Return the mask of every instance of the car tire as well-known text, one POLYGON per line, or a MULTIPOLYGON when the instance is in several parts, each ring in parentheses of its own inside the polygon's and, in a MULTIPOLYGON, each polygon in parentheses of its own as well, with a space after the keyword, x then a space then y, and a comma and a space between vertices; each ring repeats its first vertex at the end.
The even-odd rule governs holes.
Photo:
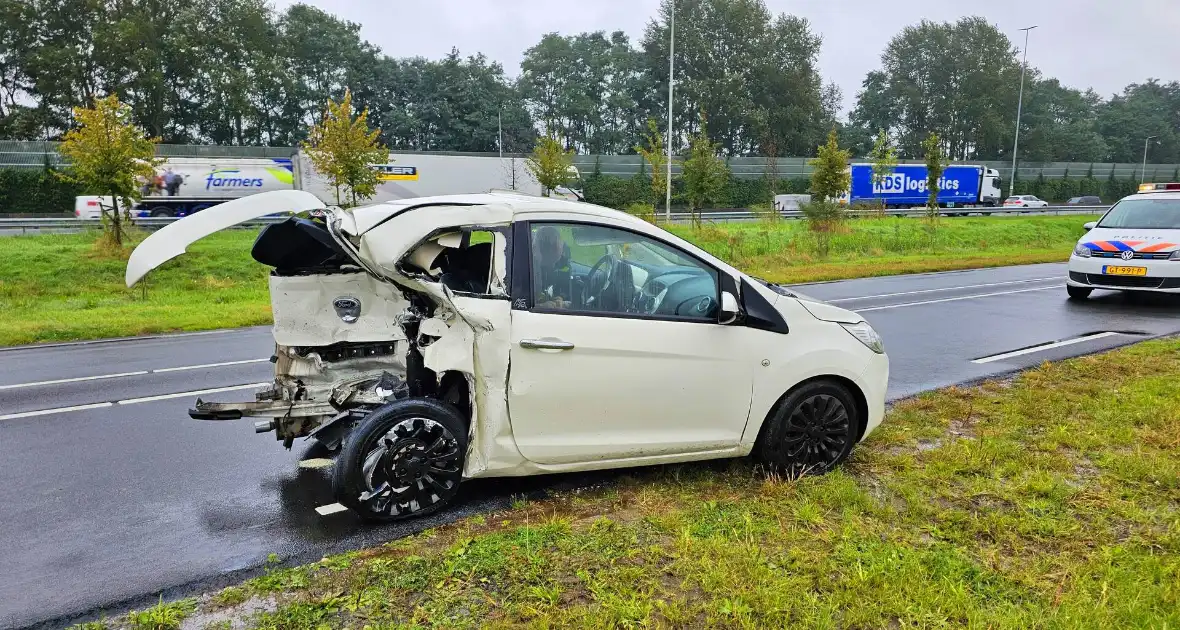
POLYGON ((840 464, 849 456, 857 439, 863 420, 853 395, 844 385, 828 380, 819 380, 806 383, 790 392, 776 405, 767 418, 755 448, 755 456, 771 472, 793 478, 811 474, 824 474, 840 464))
POLYGON ((1067 285, 1067 292, 1070 299, 1075 300, 1085 300, 1090 296, 1093 290, 1092 288, 1067 285))
POLYGON ((152 217, 158 218, 169 217, 174 217, 175 213, 169 208, 165 207, 156 207, 151 210, 150 215, 152 217))
POLYGON ((332 477, 332 492, 336 501, 350 509, 366 522, 383 523, 431 513, 447 505, 457 492, 462 479, 468 440, 467 422, 453 406, 431 399, 409 398, 385 405, 368 414, 347 437, 335 462, 332 477))

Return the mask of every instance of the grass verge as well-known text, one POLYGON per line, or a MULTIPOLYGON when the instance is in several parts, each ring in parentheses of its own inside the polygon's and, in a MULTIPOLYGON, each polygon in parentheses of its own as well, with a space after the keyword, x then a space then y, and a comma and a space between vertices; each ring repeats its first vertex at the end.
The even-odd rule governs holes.
MULTIPOLYGON (((94 234, 0 237, 0 312, 0 345, 101 338, 267 324, 271 318, 265 268, 251 260, 249 252, 255 231, 226 231, 196 242, 188 253, 149 274, 146 284, 128 290, 123 283, 126 253, 98 254, 94 234)), ((775 282, 792 283, 1057 261, 1065 260, 1088 217, 1069 216, 1007 217, 946 219, 933 231, 923 220, 890 218, 851 221, 839 233, 815 235, 802 222, 788 221, 672 227, 674 232, 749 272, 775 282)))
POLYGON ((1180 389, 1180 341, 1171 339, 1041 367, 1010 380, 936 392, 896 405, 886 422, 841 469, 823 477, 798 480, 767 479, 746 462, 686 465, 636 472, 602 490, 563 494, 494 514, 479 516, 373 549, 326 558, 317 564, 276 571, 204 599, 196 615, 256 628, 593 627, 897 628, 902 627, 1042 628, 1172 628, 1180 626, 1180 389))

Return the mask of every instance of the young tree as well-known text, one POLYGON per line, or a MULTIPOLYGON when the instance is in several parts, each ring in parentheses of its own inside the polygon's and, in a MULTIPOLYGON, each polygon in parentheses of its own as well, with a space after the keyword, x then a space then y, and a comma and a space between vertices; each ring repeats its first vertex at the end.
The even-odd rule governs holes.
POLYGON ((537 180, 541 184, 543 196, 550 196, 551 191, 568 183, 572 179, 571 168, 573 164, 574 151, 564 149, 560 141, 551 133, 537 138, 532 154, 526 160, 526 168, 537 180))
POLYGON ((699 225, 699 216, 697 211, 707 203, 717 202, 730 174, 727 166, 718 154, 719 147, 709 139, 704 113, 700 115, 699 131, 690 138, 687 159, 683 161, 682 172, 686 196, 688 200, 694 226, 699 225))
MULTIPOLYGON (((870 158, 872 162, 872 181, 875 193, 881 189, 883 184, 894 172, 898 163, 896 152, 885 129, 881 128, 870 154, 870 158)), ((880 197, 881 209, 885 210, 885 200, 880 197)))
POLYGON ((812 169, 810 192, 817 197, 817 201, 824 203, 836 201, 841 195, 848 191, 850 183, 850 174, 848 170, 849 151, 840 149, 836 129, 832 128, 828 136, 827 143, 819 147, 817 157, 809 162, 812 169))
POLYGON ((74 107, 73 114, 79 125, 66 134, 59 148, 60 153, 71 163, 71 169, 59 175, 64 179, 80 184, 93 194, 111 196, 114 207, 101 206, 103 227, 108 239, 121 248, 126 227, 124 220, 130 221, 129 210, 134 200, 141 198, 140 182, 155 178, 155 168, 161 161, 154 157, 157 139, 146 137, 142 130, 131 123, 131 109, 120 101, 116 95, 112 94, 104 98, 96 98, 92 108, 74 107))
POLYGON ((653 202, 653 206, 658 205, 658 201, 666 197, 667 167, 668 161, 662 133, 658 130, 658 125, 654 118, 649 118, 647 122, 648 131, 645 137, 645 146, 635 146, 636 150, 650 166, 652 171, 651 178, 651 190, 653 202))
POLYGON ((922 143, 928 176, 927 183, 928 200, 927 207, 927 214, 932 220, 937 218, 939 214, 939 208, 938 197, 940 190, 939 182, 944 170, 942 149, 940 139, 937 134, 931 133, 922 143))
POLYGON ((368 113, 367 108, 354 117, 351 92, 347 90, 339 104, 329 99, 322 120, 311 128, 308 140, 303 143, 303 147, 315 168, 335 187, 337 204, 341 204, 342 189, 353 207, 361 200, 369 199, 375 195, 378 175, 371 165, 383 163, 388 159, 388 150, 378 142, 379 129, 370 130, 367 123, 368 113))

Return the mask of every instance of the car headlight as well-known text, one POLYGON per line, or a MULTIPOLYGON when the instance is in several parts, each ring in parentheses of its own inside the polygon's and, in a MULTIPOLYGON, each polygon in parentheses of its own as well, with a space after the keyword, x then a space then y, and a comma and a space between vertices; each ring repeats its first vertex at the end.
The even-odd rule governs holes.
POLYGON ((1075 247, 1074 251, 1074 255, 1083 258, 1087 258, 1092 256, 1092 250, 1082 243, 1078 243, 1075 247))
POLYGON ((883 342, 877 332, 873 329, 869 323, 863 321, 855 324, 850 324, 842 323, 841 326, 853 336, 863 343, 867 347, 874 352, 880 354, 884 354, 883 342))
POLYGON ((1172 252, 1168 260, 1175 261, 1180 261, 1180 250, 1175 250, 1177 251, 1172 252))

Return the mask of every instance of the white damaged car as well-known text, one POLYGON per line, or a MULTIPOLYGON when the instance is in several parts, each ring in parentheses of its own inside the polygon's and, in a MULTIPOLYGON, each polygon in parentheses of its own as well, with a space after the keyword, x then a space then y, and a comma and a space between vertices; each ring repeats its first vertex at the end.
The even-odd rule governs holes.
POLYGON ((254 259, 269 267, 275 338, 274 383, 246 403, 197 402, 189 415, 202 421, 258 417, 257 432, 273 432, 289 448, 297 438, 311 437, 337 453, 331 478, 336 499, 368 521, 386 521, 432 512, 451 501, 463 479, 540 474, 748 456, 783 474, 821 473, 840 463, 882 421, 889 366, 880 339, 863 317, 752 278, 680 238, 627 214, 584 203, 498 192, 395 201, 347 210, 328 208, 306 191, 277 191, 225 203, 173 223, 142 241, 128 261, 126 280, 129 286, 203 236, 254 218, 285 211, 300 214, 262 230, 252 249, 254 259))

